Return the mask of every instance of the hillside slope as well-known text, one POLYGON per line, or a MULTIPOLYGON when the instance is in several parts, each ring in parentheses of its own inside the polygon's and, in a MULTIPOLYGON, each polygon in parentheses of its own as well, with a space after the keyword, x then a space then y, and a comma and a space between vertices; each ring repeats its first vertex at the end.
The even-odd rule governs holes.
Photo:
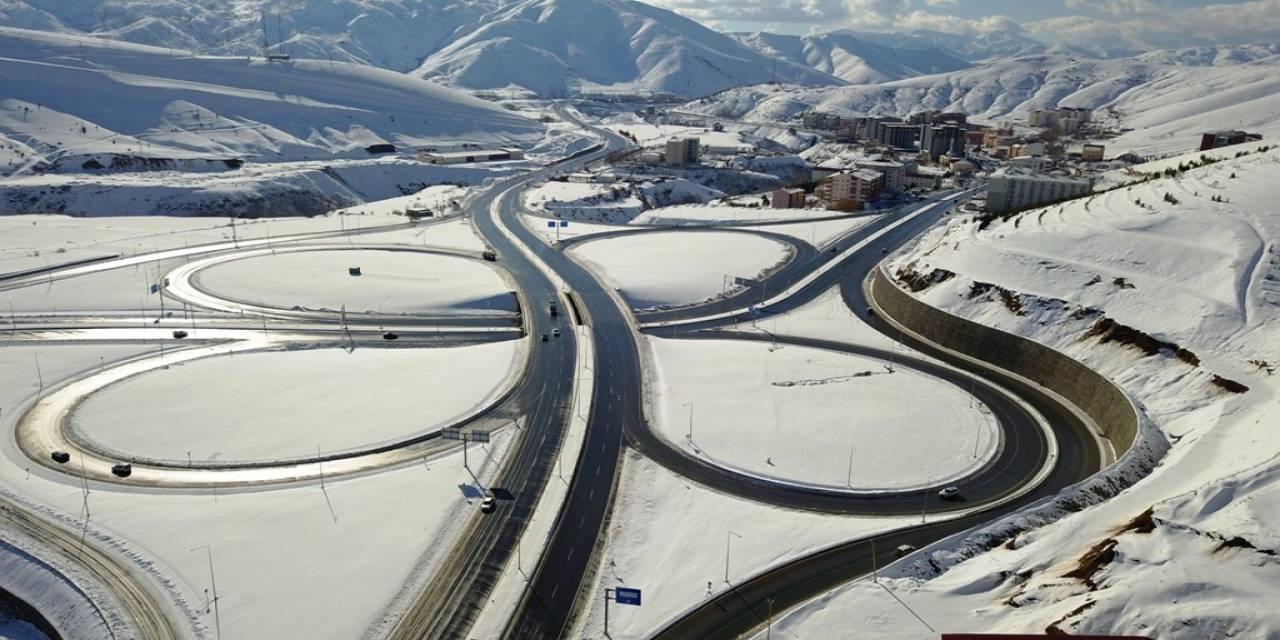
POLYGON ((473 0, 449 3, 426 0, 327 0, 323 2, 239 0, 203 4, 188 0, 82 0, 72 3, 49 0, 8 0, 0 3, 0 25, 95 35, 104 38, 218 55, 262 56, 264 39, 270 40, 273 52, 320 60, 348 61, 415 75, 470 89, 518 87, 546 95, 560 95, 580 89, 664 93, 696 98, 728 87, 765 82, 776 74, 784 81, 808 85, 838 84, 840 80, 806 65, 771 59, 731 38, 673 13, 632 0, 473 0))
POLYGON ((734 86, 768 82, 774 75, 799 84, 834 84, 839 81, 807 66, 783 60, 776 61, 733 39, 674 13, 630 0, 527 0, 489 16, 484 23, 427 58, 415 74, 454 85, 478 89, 496 89, 514 86, 545 95, 564 95, 570 92, 600 90, 692 96, 705 95, 734 86))
POLYGON ((972 65, 935 47, 902 48, 877 44, 846 33, 837 32, 810 36, 797 36, 760 33, 736 35, 737 39, 768 56, 811 67, 852 84, 869 84, 959 70, 972 65))
POLYGON ((109 166, 117 155, 135 159, 273 161, 367 156, 365 147, 379 142, 411 147, 441 141, 503 142, 536 140, 542 133, 541 124, 453 90, 399 74, 358 65, 305 61, 268 64, 256 59, 175 56, 168 50, 76 36, 0 28, 0 141, 24 153, 11 159, 7 170, 75 168, 92 159, 109 166))
MULTIPOLYGON (((958 110, 986 120, 1024 117, 1031 109, 1060 106, 1112 109, 1122 125, 1137 130, 1112 146, 1148 152, 1167 149, 1161 139, 1193 135, 1201 130, 1238 128, 1280 135, 1280 55, 1259 55, 1258 49, 1242 48, 1240 60, 1229 52, 1216 51, 1208 64, 1189 51, 1157 52, 1139 59, 1094 60, 1061 55, 1044 55, 997 61, 954 72, 911 78, 882 84, 811 89, 763 86, 737 88, 687 105, 685 109, 721 117, 773 122, 791 120, 811 108, 851 115, 862 114, 904 116, 927 109, 958 110)), ((1186 139, 1173 141, 1173 149, 1188 147, 1186 139)))
MULTIPOLYGON (((1165 640, 1216 638, 1268 638, 1280 635, 1280 614, 1271 603, 1280 587, 1280 567, 1274 556, 1280 541, 1280 437, 1274 427, 1280 416, 1280 376, 1280 215, 1274 205, 1275 185, 1280 179, 1280 150, 1258 151, 1156 180, 983 224, 960 216, 922 237, 913 248, 893 260, 892 267, 925 273, 941 268, 954 276, 917 294, 937 308, 1047 344, 1085 362, 1120 385, 1172 445, 1154 472, 1111 500, 1085 510, 1067 505, 1061 521, 957 553, 955 544, 926 558, 881 573, 883 584, 951 631, 1071 634, 1137 634, 1165 640)), ((876 638, 921 638, 919 622, 867 580, 814 601, 777 626, 801 638, 848 635, 850 621, 876 620, 876 638)), ((1199 153, 1169 161, 1190 168, 1199 153)), ((1013 517, 1024 529, 1037 519, 1013 517)))

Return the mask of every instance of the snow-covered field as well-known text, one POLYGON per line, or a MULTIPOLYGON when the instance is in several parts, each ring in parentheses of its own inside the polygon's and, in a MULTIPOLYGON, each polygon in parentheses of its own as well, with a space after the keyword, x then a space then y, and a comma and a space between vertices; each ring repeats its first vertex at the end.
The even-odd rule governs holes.
MULTIPOLYGON (((613 638, 644 638, 688 610, 752 576, 829 545, 920 522, 920 518, 864 518, 825 515, 781 509, 720 494, 690 482, 631 452, 625 458, 607 541, 594 583, 586 586, 588 593, 601 594, 603 588, 623 586, 643 589, 643 607, 610 606, 609 629, 613 638)), ((603 637, 603 601, 593 596, 572 637, 603 637)))
POLYGON ((359 313, 416 314, 431 312, 451 313, 517 310, 511 287, 497 270, 482 261, 410 251, 390 251, 370 249, 263 252, 251 257, 220 262, 196 272, 194 280, 199 287, 214 296, 282 309, 321 309, 359 313), (361 268, 360 276, 349 276, 349 268, 361 268))
MULTIPOLYGON (((213 552, 223 637, 360 637, 377 622, 403 585, 426 579, 453 541, 460 524, 473 513, 481 491, 457 451, 413 465, 372 475, 330 480, 268 490, 161 493, 131 491, 90 483, 88 536, 97 544, 121 551, 139 574, 152 576, 182 613, 197 620, 206 637, 213 637, 214 616, 205 610, 211 577, 205 545, 213 552), (319 608, 315 594, 324 594, 319 608)), ((36 353, 46 383, 99 367, 100 355, 110 361, 141 349, 103 344, 10 346, 0 350, 0 426, 11 432, 23 402, 37 394, 36 353)), ((27 463, 10 441, 0 446, 7 463, 0 466, 0 484, 8 495, 18 496, 32 508, 57 514, 71 529, 78 529, 85 498, 77 479, 27 463)), ((473 446, 469 464, 482 483, 491 478, 507 439, 500 434, 492 446, 473 446)))
POLYGON ((640 232, 617 237, 586 241, 571 248, 570 253, 589 264, 636 309, 679 306, 705 301, 733 290, 732 277, 757 278, 790 259, 790 248, 772 240, 748 234, 728 232, 640 232))
MULTIPOLYGON (((1036 339, 1068 353, 1113 379, 1136 399, 1173 444, 1160 467, 1121 495, 955 565, 938 578, 921 579, 915 567, 893 573, 888 584, 913 608, 952 631, 1042 632, 1049 626, 1070 633, 1135 633, 1163 639, 1262 638, 1280 635, 1280 617, 1272 603, 1280 587, 1280 571, 1273 559, 1280 501, 1280 441, 1270 427, 1278 418, 1276 363, 1280 361, 1280 220, 1274 211, 1275 185, 1280 178, 1280 152, 1271 151, 1188 171, 1184 174, 1023 214, 981 230, 962 218, 925 236, 896 265, 920 270, 947 269, 958 275, 919 294, 930 303, 957 314, 1036 339), (1159 342, 1102 324, 1103 315, 1159 342), (976 280, 1004 287, 1004 292, 973 287, 976 280), (1249 389, 1229 391, 1228 379, 1249 389)), ((794 637, 829 637, 872 632, 884 638, 934 638, 877 587, 863 581, 819 598, 778 624, 794 637)))
POLYGON ((797 484, 862 491, 899 490, 941 485, 971 473, 988 462, 1000 437, 997 424, 983 405, 973 403, 963 390, 899 366, 889 370, 892 362, 788 345, 726 340, 673 340, 648 337, 655 375, 657 429, 672 443, 708 460, 753 475, 797 484))
POLYGON ((524 202, 527 207, 554 217, 579 222, 625 223, 641 213, 644 203, 634 195, 627 184, 578 183, 549 181, 526 192, 524 202))
POLYGON ((803 221, 815 218, 829 218, 839 213, 822 209, 774 209, 767 206, 760 208, 717 206, 675 206, 647 211, 634 219, 633 224, 656 226, 678 226, 704 224, 745 225, 773 222, 803 221))
POLYGON ((433 431, 474 413, 498 397, 516 368, 517 341, 505 341, 473 346, 422 349, 372 348, 257 352, 206 358, 146 373, 105 388, 78 405, 71 417, 72 426, 82 437, 130 457, 163 460, 236 461, 281 459, 360 449, 433 431), (218 412, 200 411, 200 407, 218 406, 218 412))

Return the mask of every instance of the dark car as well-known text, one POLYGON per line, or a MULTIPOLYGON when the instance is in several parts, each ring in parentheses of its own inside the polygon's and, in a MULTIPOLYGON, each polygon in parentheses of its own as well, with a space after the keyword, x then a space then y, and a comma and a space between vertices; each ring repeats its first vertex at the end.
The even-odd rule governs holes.
POLYGON ((396 340, 399 338, 398 334, 394 332, 388 331, 383 334, 383 339, 390 341, 396 340))
POLYGON ((70 459, 70 454, 64 451, 54 451, 51 455, 52 460, 60 464, 66 464, 70 459))
POLYGON ((126 478, 130 476, 132 472, 131 464, 127 463, 120 463, 122 464, 117 464, 112 467, 112 473, 121 478, 126 478))
POLYGON ((175 330, 172 334, 175 339, 182 339, 188 337, 188 332, 184 330, 175 330))
POLYGON ((545 334, 541 334, 541 341, 546 342, 550 339, 549 338, 548 335, 544 333, 545 334))

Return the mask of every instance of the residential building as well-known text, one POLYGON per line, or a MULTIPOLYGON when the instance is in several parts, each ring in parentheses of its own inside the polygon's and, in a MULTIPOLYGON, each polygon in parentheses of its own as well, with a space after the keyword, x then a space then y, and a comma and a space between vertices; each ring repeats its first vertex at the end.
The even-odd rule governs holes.
POLYGON ((1104 160, 1105 154, 1105 146, 1097 144, 1087 144, 1083 146, 1081 154, 1081 160, 1088 162, 1100 162, 1104 160))
POLYGON ((680 138, 668 140, 665 146, 665 152, 663 158, 665 164, 671 166, 683 166, 700 163, 701 147, 699 138, 680 138))
POLYGON ((794 188, 780 188, 773 191, 771 197, 771 204, 773 209, 783 209, 804 208, 806 201, 806 195, 804 189, 794 188))
POLYGON ((879 195, 884 179, 880 173, 863 169, 839 173, 831 176, 819 183, 816 194, 820 200, 833 207, 852 210, 860 209, 879 195))
POLYGON ((510 148, 508 149, 486 150, 471 150, 455 152, 440 152, 424 150, 418 153, 418 161, 438 165, 446 165, 485 162, 492 162, 514 160, 519 160, 524 158, 523 150, 510 148))
POLYGON ((1058 125, 1061 117, 1059 112, 1054 109, 1033 109, 1028 116, 1027 123, 1029 127, 1046 128, 1052 128, 1058 125))
POLYGON ((1032 142, 1028 143, 1023 143, 1012 145, 1010 152, 1010 156, 1015 158, 1027 156, 1032 157, 1040 157, 1046 155, 1046 145, 1042 142, 1032 142))
POLYGON ((875 117, 868 116, 856 118, 853 121, 859 139, 868 140, 879 140, 880 130, 881 126, 885 124, 902 122, 901 118, 891 117, 875 117))
POLYGON ((1092 190, 1092 181, 1054 175, 1033 173, 1016 170, 1009 170, 1002 174, 995 175, 990 178, 987 205, 989 211, 999 213, 1052 203, 1089 194, 1092 190))
POLYGON ((1254 141, 1258 141, 1263 139, 1262 134, 1253 134, 1242 131, 1221 131, 1217 132, 1207 133, 1202 134, 1202 138, 1200 149, 1202 151, 1254 141))
POLYGON ((926 125, 921 128, 921 151, 928 154, 929 160, 935 162, 944 155, 964 156, 965 152, 966 138, 964 129, 958 126, 949 124, 947 125, 926 125))
POLYGON ((911 149, 915 147, 916 136, 918 131, 918 127, 905 123, 880 123, 877 127, 877 142, 896 149, 911 149))
POLYGON ((904 163, 887 160, 860 160, 855 163, 855 168, 879 172, 884 178, 883 189, 888 192, 899 193, 904 190, 904 179, 907 167, 904 163))
POLYGON ((1038 173, 1048 171, 1053 167, 1054 163, 1051 159, 1043 157, 1031 156, 1022 156, 1013 158, 1009 161, 1009 165, 1016 168, 1038 173))
POLYGON ((811 110, 805 112, 803 116, 803 125, 807 128, 816 129, 831 130, 838 129, 842 126, 843 120, 840 116, 833 114, 811 110))
POLYGON ((945 172, 932 171, 925 167, 918 167, 914 170, 907 171, 904 176, 904 186, 908 189, 920 189, 932 191, 940 188, 942 179, 945 172))

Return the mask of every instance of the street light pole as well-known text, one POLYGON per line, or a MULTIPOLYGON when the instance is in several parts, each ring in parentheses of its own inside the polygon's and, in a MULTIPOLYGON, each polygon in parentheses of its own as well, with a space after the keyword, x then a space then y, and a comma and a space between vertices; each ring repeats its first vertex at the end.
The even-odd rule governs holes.
POLYGON ((214 571, 214 563, 213 563, 211 546, 205 545, 206 546, 192 548, 191 551, 206 550, 210 575, 213 596, 211 602, 215 618, 215 624, 216 638, 220 638, 221 633, 220 628, 220 613, 218 603, 219 598, 217 594, 216 581, 216 575, 214 571))
POLYGON ((726 550, 725 573, 725 582, 729 584, 730 550, 731 536, 743 537, 741 535, 727 528, 726 541, 726 550))

